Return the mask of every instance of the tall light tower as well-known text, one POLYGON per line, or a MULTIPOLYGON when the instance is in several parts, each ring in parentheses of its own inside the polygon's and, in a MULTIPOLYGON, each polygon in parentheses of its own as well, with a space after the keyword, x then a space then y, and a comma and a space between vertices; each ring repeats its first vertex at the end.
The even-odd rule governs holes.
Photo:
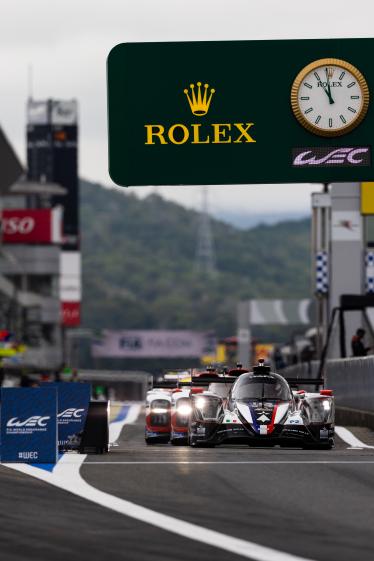
POLYGON ((209 213, 208 212, 208 186, 201 186, 202 204, 199 220, 196 259, 196 269, 200 274, 204 274, 212 277, 216 275, 216 271, 214 251, 214 246, 209 213))

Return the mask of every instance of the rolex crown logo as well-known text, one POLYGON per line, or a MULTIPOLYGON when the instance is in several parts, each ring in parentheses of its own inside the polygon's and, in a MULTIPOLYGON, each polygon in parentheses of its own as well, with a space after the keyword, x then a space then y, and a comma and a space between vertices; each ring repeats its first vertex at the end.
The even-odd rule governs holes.
POLYGON ((327 70, 327 74, 329 79, 332 79, 334 72, 334 68, 332 67, 328 67, 327 70))
POLYGON ((209 84, 204 84, 202 89, 202 82, 197 82, 197 92, 194 84, 190 84, 190 88, 191 92, 187 89, 184 90, 188 100, 192 113, 197 116, 202 116, 206 115, 209 109, 211 102, 213 96, 216 90, 212 88, 208 92, 209 84))

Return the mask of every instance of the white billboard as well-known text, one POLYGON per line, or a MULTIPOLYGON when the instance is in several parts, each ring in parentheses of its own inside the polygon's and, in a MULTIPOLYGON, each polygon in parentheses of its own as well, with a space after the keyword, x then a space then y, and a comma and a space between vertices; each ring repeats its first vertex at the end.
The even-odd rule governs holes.
POLYGON ((167 331, 165 330, 127 330, 119 331, 105 330, 101 339, 93 342, 92 347, 92 355, 96 358, 198 358, 212 351, 212 345, 215 349, 215 341, 211 334, 204 332, 196 332, 184 330, 167 331))
POLYGON ((73 125, 77 124, 78 114, 77 104, 76 100, 62 101, 57 101, 53 100, 51 110, 51 123, 55 125, 73 125))
POLYGON ((59 100, 54 100, 36 101, 29 98, 27 105, 27 121, 29 125, 44 125, 48 124, 59 125, 76 125, 78 120, 78 105, 75 99, 63 101, 59 100))
POLYGON ((49 123, 49 110, 48 101, 35 101, 29 98, 27 105, 27 121, 29 125, 44 125, 49 123))

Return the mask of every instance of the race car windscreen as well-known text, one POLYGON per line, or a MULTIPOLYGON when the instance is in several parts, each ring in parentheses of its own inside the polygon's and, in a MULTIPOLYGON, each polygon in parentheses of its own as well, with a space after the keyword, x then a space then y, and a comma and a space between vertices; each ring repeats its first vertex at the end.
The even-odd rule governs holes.
POLYGON ((240 400, 253 399, 262 399, 266 398, 268 399, 287 400, 291 399, 291 394, 287 382, 279 378, 267 376, 241 376, 233 388, 232 394, 232 398, 240 400))

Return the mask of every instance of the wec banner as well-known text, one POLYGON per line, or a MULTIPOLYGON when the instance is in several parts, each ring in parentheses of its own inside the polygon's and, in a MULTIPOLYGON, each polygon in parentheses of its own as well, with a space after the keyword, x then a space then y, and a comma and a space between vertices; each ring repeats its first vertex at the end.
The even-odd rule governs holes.
POLYGON ((87 417, 91 394, 91 384, 85 383, 77 383, 61 382, 55 383, 47 382, 42 384, 43 387, 52 387, 56 389, 57 393, 57 410, 58 438, 58 444, 60 451, 66 449, 74 449, 80 446, 83 433, 87 417))
POLYGON ((68 448, 70 449, 79 447, 86 421, 90 401, 91 391, 91 385, 84 383, 62 383, 57 384, 58 398, 58 447, 63 449, 68 448))
POLYGON ((57 392, 55 387, 48 386, 39 388, 2 388, 1 393, 1 462, 40 463, 53 464, 57 462, 57 392))
POLYGON ((102 339, 94 342, 92 346, 92 353, 95 358, 199 358, 204 355, 211 353, 215 346, 216 341, 211 334, 180 330, 174 331, 155 330, 143 331, 139 330, 127 331, 115 331, 107 330, 103 332, 102 339))
POLYGON ((121 186, 153 185, 180 185, 312 182, 371 181, 374 177, 372 132, 374 128, 374 109, 371 99, 374 88, 374 67, 372 63, 374 39, 331 39, 154 43, 130 43, 115 45, 108 57, 109 172, 113 181, 121 186))

